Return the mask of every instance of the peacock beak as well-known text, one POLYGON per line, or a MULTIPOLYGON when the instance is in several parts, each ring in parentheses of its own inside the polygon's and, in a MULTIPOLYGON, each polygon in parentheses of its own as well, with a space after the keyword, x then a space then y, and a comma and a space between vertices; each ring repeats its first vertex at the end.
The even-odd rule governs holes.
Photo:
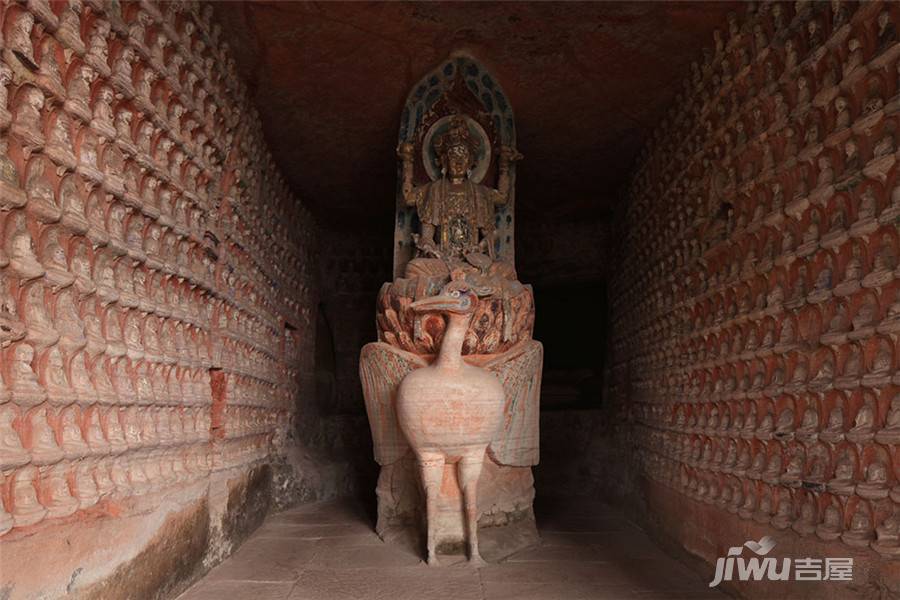
POLYGON ((447 295, 438 295, 429 297, 413 302, 410 306, 415 312, 444 311, 461 312, 465 310, 470 302, 469 296, 463 295, 458 297, 454 297, 447 295))

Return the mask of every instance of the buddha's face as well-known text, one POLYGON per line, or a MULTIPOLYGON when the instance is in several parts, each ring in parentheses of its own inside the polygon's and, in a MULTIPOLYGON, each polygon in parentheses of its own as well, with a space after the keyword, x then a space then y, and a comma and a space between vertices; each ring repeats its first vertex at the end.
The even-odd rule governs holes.
POLYGON ((465 177, 468 170, 471 164, 471 160, 469 150, 464 146, 458 145, 449 148, 445 161, 447 170, 450 177, 455 178, 465 177))

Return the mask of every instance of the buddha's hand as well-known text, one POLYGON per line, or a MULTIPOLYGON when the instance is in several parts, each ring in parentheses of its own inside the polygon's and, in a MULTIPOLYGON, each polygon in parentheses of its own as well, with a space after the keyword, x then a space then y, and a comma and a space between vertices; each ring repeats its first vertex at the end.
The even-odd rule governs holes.
POLYGON ((404 160, 411 160, 413 156, 414 147, 412 143, 407 142, 403 142, 398 145, 397 152, 398 157, 404 160))
POLYGON ((427 257, 430 256, 436 258, 442 258, 440 253, 434 244, 433 240, 422 236, 418 234, 413 234, 413 240, 416 246, 423 255, 427 257))
POLYGON ((510 146, 503 145, 500 149, 500 157, 507 162, 511 162, 520 160, 525 157, 514 148, 510 146))

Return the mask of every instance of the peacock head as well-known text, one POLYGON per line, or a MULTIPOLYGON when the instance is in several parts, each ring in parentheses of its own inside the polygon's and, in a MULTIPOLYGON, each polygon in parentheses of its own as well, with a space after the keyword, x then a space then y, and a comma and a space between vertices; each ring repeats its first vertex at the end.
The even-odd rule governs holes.
POLYGON ((444 312, 462 315, 469 315, 474 312, 478 304, 478 297, 493 294, 493 289, 475 287, 458 274, 454 273, 452 279, 441 291, 438 295, 424 298, 412 303, 410 307, 417 312, 444 312))

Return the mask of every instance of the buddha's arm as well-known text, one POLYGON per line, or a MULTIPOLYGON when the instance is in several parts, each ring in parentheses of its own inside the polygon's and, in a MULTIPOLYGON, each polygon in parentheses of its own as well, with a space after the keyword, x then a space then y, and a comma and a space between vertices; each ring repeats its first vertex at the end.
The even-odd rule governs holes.
POLYGON ((413 186, 413 157, 414 145, 408 142, 404 142, 399 145, 397 151, 398 156, 401 160, 402 172, 401 177, 403 198, 406 206, 416 206, 421 199, 425 190, 424 186, 413 186))
POLYGON ((513 148, 508 146, 502 146, 500 152, 498 169, 499 169, 497 190, 493 190, 492 198, 495 204, 504 204, 508 201, 511 181, 509 174, 509 169, 511 162, 518 160, 524 157, 513 148))
POLYGON ((432 256, 440 258, 440 253, 435 244, 434 238, 435 228, 433 225, 426 223, 422 223, 421 228, 421 233, 415 236, 416 247, 426 255, 424 256, 432 256))

